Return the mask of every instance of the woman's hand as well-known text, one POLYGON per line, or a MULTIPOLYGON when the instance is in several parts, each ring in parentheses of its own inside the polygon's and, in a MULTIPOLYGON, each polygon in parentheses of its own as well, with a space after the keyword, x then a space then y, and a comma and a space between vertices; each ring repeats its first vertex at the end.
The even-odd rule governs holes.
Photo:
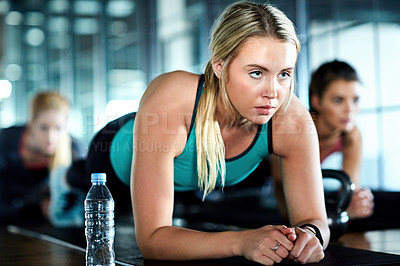
POLYGON ((365 218, 370 216, 373 212, 374 204, 374 200, 372 192, 367 188, 362 188, 360 189, 356 189, 353 194, 352 199, 348 208, 347 211, 348 214, 350 219, 365 218))
POLYGON ((294 229, 296 234, 296 240, 293 247, 290 252, 288 258, 298 263, 304 264, 307 263, 316 263, 324 258, 324 253, 323 248, 318 239, 311 230, 306 227, 304 228, 295 227, 294 229))
POLYGON ((293 243, 296 239, 293 229, 285 226, 275 226, 269 225, 258 229, 243 231, 244 236, 245 234, 244 240, 241 245, 241 254, 248 259, 265 265, 272 265, 275 263, 280 263, 282 259, 287 258, 294 245, 293 243))

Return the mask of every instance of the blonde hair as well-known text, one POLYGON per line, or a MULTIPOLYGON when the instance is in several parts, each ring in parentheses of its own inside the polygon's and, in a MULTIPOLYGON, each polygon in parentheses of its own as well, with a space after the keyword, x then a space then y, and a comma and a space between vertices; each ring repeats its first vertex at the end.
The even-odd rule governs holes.
MULTIPOLYGON (((229 126, 238 125, 249 123, 245 118, 241 116, 231 103, 227 94, 225 85, 228 80, 228 76, 227 71, 230 64, 240 51, 241 47, 245 41, 252 37, 261 36, 269 36, 285 42, 293 43, 296 47, 298 53, 300 49, 300 43, 298 39, 292 22, 278 9, 270 5, 264 5, 247 2, 239 2, 228 6, 215 22, 212 33, 210 43, 211 58, 207 64, 205 70, 205 83, 202 97, 199 101, 196 118, 197 160, 198 184, 200 188, 204 190, 203 199, 215 188, 219 172, 221 175, 221 185, 224 186, 225 174, 225 149, 218 122, 216 118, 216 108, 218 95, 221 96, 223 105, 231 122, 229 126), (220 78, 215 75, 213 70, 212 63, 219 61, 223 61, 223 65, 220 78)), ((291 88, 285 103, 284 108, 289 104, 293 91, 294 84, 292 83, 291 88)))
MULTIPOLYGON (((56 91, 44 91, 35 95, 32 101, 31 110, 31 121, 34 121, 42 112, 47 111, 53 110, 61 112, 68 116, 70 108, 68 100, 56 91)), ((60 137, 60 141, 54 154, 50 164, 50 169, 55 169, 53 168, 63 166, 68 167, 72 163, 71 138, 65 129, 60 137)))

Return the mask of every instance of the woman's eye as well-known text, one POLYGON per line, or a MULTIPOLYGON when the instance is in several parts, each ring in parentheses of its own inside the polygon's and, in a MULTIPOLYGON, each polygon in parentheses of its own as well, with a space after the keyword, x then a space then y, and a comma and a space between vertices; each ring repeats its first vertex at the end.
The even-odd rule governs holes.
POLYGON ((286 79, 290 78, 290 74, 287 72, 282 72, 284 73, 280 73, 279 76, 280 79, 286 79))
POLYGON ((359 97, 355 97, 353 100, 354 103, 357 104, 359 103, 359 97))
POLYGON ((254 71, 250 73, 250 76, 254 78, 260 78, 262 74, 262 72, 260 71, 254 71))
POLYGON ((333 100, 333 102, 338 104, 342 102, 342 98, 338 97, 335 97, 333 100))
POLYGON ((48 126, 44 125, 40 125, 40 127, 39 127, 41 131, 46 132, 44 131, 48 131, 49 127, 48 129, 48 126))

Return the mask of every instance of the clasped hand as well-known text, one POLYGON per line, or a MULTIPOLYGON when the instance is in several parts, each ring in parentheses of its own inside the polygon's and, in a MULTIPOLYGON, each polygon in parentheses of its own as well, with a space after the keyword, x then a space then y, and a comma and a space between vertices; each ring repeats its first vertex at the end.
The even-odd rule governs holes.
POLYGON ((247 236, 243 246, 243 254, 247 259, 255 261, 264 265, 272 265, 275 263, 280 263, 284 259, 289 259, 301 264, 310 263, 316 263, 324 258, 323 248, 319 241, 311 231, 306 228, 302 229, 297 227, 293 228, 289 228, 285 226, 275 226, 269 225, 261 228, 247 231, 247 236))
POLYGON ((351 202, 347 210, 348 216, 349 214, 350 219, 365 218, 371 216, 373 212, 374 206, 374 198, 372 193, 369 189, 365 188, 360 188, 362 189, 356 189, 353 194, 351 202))

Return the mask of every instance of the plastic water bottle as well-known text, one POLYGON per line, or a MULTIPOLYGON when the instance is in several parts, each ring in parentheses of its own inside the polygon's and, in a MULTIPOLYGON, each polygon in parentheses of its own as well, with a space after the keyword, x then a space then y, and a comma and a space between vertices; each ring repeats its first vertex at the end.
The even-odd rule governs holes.
POLYGON ((114 201, 110 192, 106 184, 106 173, 93 173, 91 176, 92 186, 89 191, 84 202, 85 212, 85 231, 87 244, 86 251, 86 265, 115 265, 115 255, 113 246, 115 233, 114 220, 114 201))

